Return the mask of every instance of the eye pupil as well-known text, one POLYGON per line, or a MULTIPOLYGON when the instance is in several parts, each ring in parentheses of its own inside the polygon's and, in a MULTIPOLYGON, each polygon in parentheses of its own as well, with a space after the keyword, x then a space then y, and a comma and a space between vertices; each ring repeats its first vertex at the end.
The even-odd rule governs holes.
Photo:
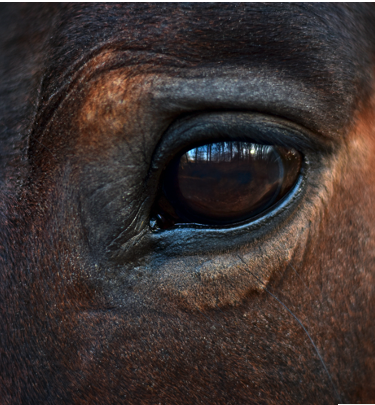
POLYGON ((298 176, 301 164, 301 155, 294 150, 275 146, 257 144, 248 142, 233 141, 212 143, 196 147, 187 151, 173 160, 166 170, 163 181, 162 190, 163 196, 159 200, 158 217, 163 219, 170 225, 190 222, 210 225, 226 225, 242 221, 256 216, 267 209, 279 200, 288 192, 295 182, 298 176))

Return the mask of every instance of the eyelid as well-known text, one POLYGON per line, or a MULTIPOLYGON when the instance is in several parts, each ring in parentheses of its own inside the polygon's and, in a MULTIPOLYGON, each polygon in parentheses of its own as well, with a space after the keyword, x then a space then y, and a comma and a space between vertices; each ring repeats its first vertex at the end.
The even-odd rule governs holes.
MULTIPOLYGON (((295 124, 280 118, 257 113, 241 112, 227 112, 208 112, 184 116, 169 127, 155 150, 149 175, 154 190, 159 189, 165 168, 169 165, 169 163, 184 151, 196 147, 200 144, 207 144, 211 142, 232 141, 241 141, 267 145, 276 145, 297 150, 304 156, 298 180, 290 191, 277 206, 273 206, 250 220, 241 221, 235 224, 220 226, 205 225, 200 223, 179 223, 175 225, 175 229, 192 228, 205 230, 214 229, 216 233, 221 226, 226 232, 231 229, 240 231, 250 228, 254 229, 272 218, 276 212, 284 211, 290 204, 294 205, 293 200, 298 200, 309 169, 309 156, 322 146, 316 142, 315 135, 295 124)), ((164 232, 155 225, 155 230, 150 222, 152 233, 164 232)))
MULTIPOLYGON (((307 190, 319 187, 322 174, 326 168, 328 148, 324 149, 321 143, 317 142, 314 134, 296 124, 280 118, 257 113, 245 112, 227 112, 205 112, 181 117, 166 130, 154 150, 142 188, 147 196, 147 204, 141 214, 143 221, 143 232, 136 241, 138 249, 151 249, 156 257, 187 255, 202 252, 226 250, 251 243, 255 240, 271 237, 278 228, 303 214, 299 207, 304 203, 307 190), (224 140, 237 140, 240 133, 244 140, 260 144, 275 144, 296 150, 303 155, 303 159, 299 177, 293 187, 280 203, 250 220, 221 227, 193 223, 177 225, 172 229, 164 230, 154 229, 150 223, 152 209, 158 197, 163 173, 168 164, 185 149, 194 147, 199 143, 224 140)), ((130 258, 127 248, 128 234, 122 234, 111 247, 111 259, 119 263, 123 263, 130 258)))

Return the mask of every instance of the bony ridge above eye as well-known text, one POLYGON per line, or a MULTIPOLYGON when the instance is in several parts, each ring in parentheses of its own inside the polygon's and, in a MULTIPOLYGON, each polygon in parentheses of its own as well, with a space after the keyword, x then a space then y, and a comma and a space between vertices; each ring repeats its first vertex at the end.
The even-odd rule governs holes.
POLYGON ((172 227, 176 224, 200 224, 218 227, 250 220, 257 217, 280 201, 291 189, 296 182, 302 165, 302 155, 293 148, 242 141, 229 140, 202 144, 181 152, 171 161, 165 169, 161 180, 159 195, 153 209, 151 222, 152 226, 161 229, 167 229, 172 227))

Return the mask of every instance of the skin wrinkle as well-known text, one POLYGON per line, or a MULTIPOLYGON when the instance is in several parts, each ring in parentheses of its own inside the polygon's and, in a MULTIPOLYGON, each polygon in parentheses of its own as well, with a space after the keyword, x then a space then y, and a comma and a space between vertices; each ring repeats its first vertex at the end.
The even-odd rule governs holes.
MULTIPOLYGON (((265 285, 303 322, 326 364, 343 402, 372 402, 374 397, 374 223, 374 113, 372 71, 374 49, 372 8, 365 5, 148 5, 66 5, 57 7, 35 70, 43 79, 39 93, 33 89, 25 99, 37 109, 34 122, 28 115, 27 123, 15 124, 24 113, 3 118, 20 137, 32 137, 21 174, 9 167, 12 176, 0 172, 8 187, 0 199, 0 397, 5 403, 102 404, 128 403, 307 404, 332 404, 337 402, 333 388, 305 332, 264 289, 265 285), (270 117, 262 123, 291 120, 289 131, 299 127, 314 140, 306 151, 311 163, 299 198, 258 227, 247 227, 240 236, 227 230, 179 229, 157 234, 148 229, 149 211, 166 156, 155 153, 173 125, 197 118, 203 121, 216 114, 223 114, 222 124, 232 125, 242 113, 255 120, 255 113, 270 117), (247 267, 259 280, 249 277, 247 267), (292 265, 300 277, 288 269, 292 265), (243 256, 246 266, 236 258, 243 256)), ((20 101, 31 87, 15 86, 20 101)), ((42 26, 51 24, 44 14, 42 26)))
MULTIPOLYGON (((317 126, 318 121, 329 106, 330 101, 325 94, 319 99, 319 93, 312 92, 301 82, 296 82, 291 79, 283 80, 279 72, 274 84, 271 79, 276 73, 265 69, 261 71, 242 71, 237 68, 214 70, 210 69, 210 75, 224 77, 216 81, 211 78, 201 79, 202 83, 198 88, 205 89, 206 93, 202 93, 202 107, 197 89, 197 79, 189 80, 173 79, 160 74, 148 76, 139 75, 140 89, 136 90, 136 82, 134 68, 127 68, 107 74, 108 79, 100 78, 101 84, 96 85, 103 90, 106 85, 110 94, 94 93, 101 90, 92 90, 90 97, 95 105, 89 106, 90 100, 86 108, 95 112, 101 111, 101 101, 106 100, 105 105, 112 104, 115 109, 117 97, 124 97, 122 88, 130 78, 128 93, 141 90, 145 93, 143 98, 148 94, 152 93, 151 100, 157 105, 166 106, 172 115, 174 103, 177 111, 181 109, 181 102, 177 99, 183 100, 188 110, 200 109, 206 104, 205 100, 210 99, 211 108, 226 108, 239 109, 244 108, 270 112, 274 109, 276 114, 284 115, 307 126, 311 125, 313 130, 326 137, 331 132, 330 136, 350 130, 342 117, 332 117, 331 122, 326 122, 324 129, 317 126), (343 121, 342 128, 337 126, 339 120, 343 121), (248 75, 254 76, 253 84, 248 75)), ((91 66, 105 65, 106 59, 110 59, 112 55, 106 53, 98 56, 99 60, 95 59, 86 68, 89 74, 83 74, 76 85, 87 82, 93 74, 94 80, 97 74, 91 72, 91 66)), ((195 69, 191 75, 199 77, 199 71, 195 69)), ((64 99, 69 99, 69 91, 64 95, 64 99)), ((117 109, 123 107, 119 99, 117 109)), ((348 97, 346 102, 349 106, 352 102, 348 97)), ((132 99, 137 100, 136 95, 132 94, 132 99)), ((147 70, 147 64, 141 68, 147 70)), ((43 121, 42 129, 47 124, 43 121)), ((118 114, 114 122, 118 122, 118 114)), ((101 72, 100 67, 97 71, 101 72)))
MULTIPOLYGON (((306 45, 318 47, 324 45, 324 41, 334 41, 339 34, 350 27, 350 14, 354 11, 343 13, 341 9, 333 7, 326 13, 319 15, 319 20, 310 18, 310 13, 318 14, 315 9, 308 6, 291 5, 276 10, 271 7, 257 6, 238 6, 233 7, 226 5, 221 9, 207 15, 203 15, 199 12, 199 19, 191 18, 186 20, 185 16, 194 15, 196 11, 192 9, 180 10, 177 5, 173 11, 159 9, 159 15, 153 13, 153 6, 139 6, 139 13, 134 6, 130 8, 122 7, 123 15, 114 9, 110 11, 118 17, 118 26, 110 27, 112 31, 108 31, 109 27, 102 24, 106 20, 86 21, 88 29, 94 27, 100 37, 109 42, 119 36, 127 39, 127 45, 133 49, 135 44, 139 45, 143 41, 139 37, 136 42, 132 41, 132 37, 140 33, 145 37, 143 46, 147 46, 150 42, 150 38, 146 39, 148 37, 153 37, 151 49, 156 50, 163 49, 164 53, 175 54, 180 50, 179 39, 166 41, 164 36, 169 36, 170 32, 169 27, 179 26, 185 36, 184 46, 185 60, 187 55, 192 58, 192 50, 199 54, 200 59, 212 58, 213 54, 218 54, 222 48, 227 49, 227 47, 219 46, 202 47, 202 46, 189 47, 189 43, 196 45, 195 41, 200 40, 200 46, 203 41, 202 35, 213 42, 217 39, 217 29, 221 26, 221 32, 225 33, 227 15, 232 12, 229 27, 235 28, 227 31, 227 35, 235 35, 229 42, 232 51, 237 47, 245 52, 250 52, 246 45, 251 48, 258 41, 261 47, 260 52, 264 54, 264 49, 265 44, 269 47, 279 40, 278 36, 282 30, 283 21, 287 15, 297 23, 289 28, 292 40, 289 48, 296 50, 291 55, 297 58, 302 55, 294 56, 301 47, 299 42, 294 39, 293 35, 298 35, 298 39, 301 40, 301 35, 306 38, 306 45), (135 29, 131 22, 134 15, 138 20, 137 24, 141 24, 142 18, 145 18, 142 31, 135 29), (264 35, 264 26, 261 17, 269 11, 268 18, 267 35, 264 35), (250 29, 243 17, 243 8, 249 13, 251 24, 250 29), (152 20, 164 23, 161 32, 157 30, 161 25, 153 25, 152 20), (341 18, 335 20, 336 12, 342 12, 341 18), (243 41, 246 34, 255 40, 243 41), (204 26, 203 19, 209 20, 212 24, 204 26), (194 30, 194 25, 198 26, 203 23, 198 32, 194 30), (192 27, 187 26, 185 32, 186 21, 192 22, 192 27), (321 36, 311 41, 318 31, 321 36), (165 19, 165 13, 168 13, 169 19, 165 19), (253 28, 258 22, 258 30, 253 28), (208 37, 212 32, 213 38, 208 37), (238 12, 239 19, 235 19, 238 12), (158 33, 155 37, 155 28, 158 33), (255 39, 252 30, 256 33, 255 39)), ((62 68, 65 66, 63 48, 57 58, 55 53, 50 57, 59 62, 62 68)), ((65 27, 72 29, 64 23, 56 33, 57 37, 65 35, 65 27)), ((73 6, 66 6, 61 8, 74 15, 75 11, 73 6)), ((97 12, 101 13, 102 5, 96 6, 97 12)), ((76 17, 80 19, 85 14, 79 8, 81 15, 76 17)), ((332 45, 333 55, 337 54, 337 50, 332 45)), ((80 41, 89 39, 86 37, 79 37, 80 41)), ((70 35, 67 39, 73 38, 77 41, 76 37, 70 35)), ((69 41, 63 45, 69 47, 69 41)), ((348 40, 346 46, 352 45, 348 40)), ((313 55, 307 53, 306 56, 310 57, 313 55)), ((281 40, 286 40, 284 35, 281 40)), ((98 38, 94 39, 98 44, 98 38)), ((318 61, 324 63, 324 59, 318 61)))

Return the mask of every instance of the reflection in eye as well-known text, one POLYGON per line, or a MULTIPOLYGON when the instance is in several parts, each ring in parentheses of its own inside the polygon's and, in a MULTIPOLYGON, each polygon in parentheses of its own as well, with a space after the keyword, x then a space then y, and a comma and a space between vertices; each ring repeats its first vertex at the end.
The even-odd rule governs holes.
POLYGON ((276 146, 263 145, 247 142, 236 141, 212 143, 191 149, 174 159, 166 169, 162 181, 162 189, 158 200, 154 208, 153 217, 159 227, 165 229, 179 223, 194 223, 212 225, 224 225, 231 224, 249 219, 258 215, 273 205, 289 192, 298 177, 301 167, 302 157, 295 149, 276 146))

